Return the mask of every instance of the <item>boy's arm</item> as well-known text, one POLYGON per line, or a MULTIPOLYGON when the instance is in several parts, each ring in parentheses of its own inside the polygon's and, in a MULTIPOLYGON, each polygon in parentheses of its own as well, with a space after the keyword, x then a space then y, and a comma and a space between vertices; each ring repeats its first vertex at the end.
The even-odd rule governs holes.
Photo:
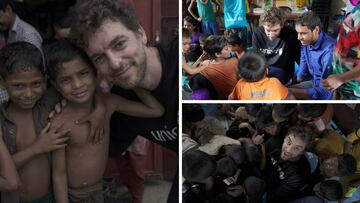
POLYGON ((289 88, 289 92, 286 98, 284 99, 287 100, 304 99, 309 99, 307 93, 306 89, 293 88, 289 88))
POLYGON ((195 5, 196 1, 197 0, 191 0, 191 2, 188 8, 189 13, 193 16, 193 18, 200 22, 201 22, 201 17, 197 17, 192 10, 195 5))
POLYGON ((53 170, 52 175, 53 185, 53 189, 56 203, 68 203, 68 191, 67 178, 65 148, 54 151, 52 154, 52 166, 53 170))
POLYGON ((209 62, 202 64, 201 63, 198 67, 194 66, 193 67, 193 68, 189 66, 188 65, 184 59, 183 59, 182 63, 182 67, 186 73, 190 75, 194 75, 199 73, 203 70, 208 67, 209 62))
POLYGON ((140 88, 134 88, 134 91, 140 100, 141 101, 135 101, 129 100, 119 96, 112 94, 108 95, 108 99, 110 99, 110 113, 117 111, 124 114, 131 116, 138 117, 161 117, 164 113, 165 112, 164 108, 150 92, 144 89, 140 88))
POLYGON ((8 190, 16 190, 18 187, 19 183, 19 179, 17 171, 14 163, 5 145, 2 138, 2 132, 0 132, 1 133, 0 140, 0 189, 1 191, 8 190))
POLYGON ((351 80, 354 80, 360 77, 360 66, 356 66, 358 67, 355 67, 349 71, 345 72, 341 74, 337 74, 328 76, 328 78, 322 81, 322 85, 327 89, 333 91, 339 87, 343 84, 351 80))
POLYGON ((50 128, 50 123, 48 123, 46 127, 42 130, 41 134, 37 140, 32 144, 28 147, 12 155, 15 164, 17 169, 18 169, 22 168, 25 164, 35 156, 40 154, 49 152, 58 149, 63 148, 67 145, 65 143, 68 139, 67 134, 71 131, 69 130, 60 130, 60 129, 63 125, 62 123, 57 125, 53 128, 50 128))

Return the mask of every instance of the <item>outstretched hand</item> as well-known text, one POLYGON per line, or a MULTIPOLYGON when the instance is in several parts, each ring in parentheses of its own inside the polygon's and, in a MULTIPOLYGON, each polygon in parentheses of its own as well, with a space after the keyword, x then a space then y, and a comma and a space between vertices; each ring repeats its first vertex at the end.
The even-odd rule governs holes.
POLYGON ((328 90, 333 91, 343 84, 343 83, 339 77, 338 75, 331 75, 326 79, 321 81, 322 85, 328 90))

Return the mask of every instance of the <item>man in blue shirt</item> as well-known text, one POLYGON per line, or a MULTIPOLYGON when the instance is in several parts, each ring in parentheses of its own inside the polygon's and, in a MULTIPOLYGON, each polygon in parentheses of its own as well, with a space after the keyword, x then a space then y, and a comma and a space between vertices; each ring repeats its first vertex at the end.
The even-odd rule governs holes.
POLYGON ((302 43, 301 52, 300 65, 297 74, 297 81, 300 84, 292 85, 290 89, 297 99, 320 99, 324 100, 331 99, 332 95, 331 91, 325 89, 321 83, 321 80, 328 77, 332 70, 331 61, 332 63, 332 52, 336 41, 322 31, 320 27, 321 23, 320 18, 312 11, 305 13, 298 18, 296 22, 296 30, 298 34, 298 39, 302 43))

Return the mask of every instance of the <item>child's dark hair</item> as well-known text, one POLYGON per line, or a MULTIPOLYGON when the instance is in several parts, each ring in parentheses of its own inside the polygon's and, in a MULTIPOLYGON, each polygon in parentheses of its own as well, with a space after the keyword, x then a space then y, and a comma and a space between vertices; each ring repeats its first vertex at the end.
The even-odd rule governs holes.
POLYGON ((221 53, 222 49, 226 46, 227 46, 227 42, 224 36, 211 35, 205 40, 204 45, 204 51, 209 54, 210 58, 216 58, 216 53, 221 53))
POLYGON ((243 43, 247 41, 242 39, 241 39, 238 33, 231 33, 227 38, 227 42, 229 45, 233 45, 233 46, 237 45, 243 50, 247 49, 246 48, 246 45, 243 43))
POLYGON ((35 69, 45 75, 45 70, 43 64, 43 57, 41 51, 37 47, 32 44, 27 42, 21 41, 22 42, 17 42, 6 45, 0 52, 0 61, 4 64, 4 68, 0 69, 0 76, 4 79, 9 75, 16 72, 25 72, 30 70, 35 69))
POLYGON ((194 26, 194 29, 197 33, 198 31, 199 24, 197 20, 196 20, 191 16, 186 16, 183 20, 188 22, 194 26))
POLYGON ((355 173, 355 172, 357 168, 357 162, 355 158, 350 154, 339 154, 341 155, 337 155, 338 161, 339 176, 349 176, 355 173))
POLYGON ((95 69, 91 62, 91 61, 85 52, 67 39, 61 39, 45 47, 44 50, 48 74, 51 80, 55 80, 57 74, 63 63, 68 62, 75 59, 75 58, 79 57, 91 66, 94 73, 96 73, 95 69))
POLYGON ((200 45, 198 44, 191 44, 188 51, 185 54, 185 58, 187 62, 195 62, 201 55, 203 51, 200 45))
POLYGON ((71 28, 71 27, 73 20, 72 16, 68 13, 64 13, 60 15, 59 15, 55 18, 54 25, 58 26, 60 28, 71 28))
POLYGON ((248 115, 255 117, 256 117, 257 113, 260 109, 262 106, 262 104, 256 104, 248 103, 250 104, 245 104, 245 109, 248 115))
POLYGON ((219 153, 220 154, 227 156, 228 156, 234 161, 236 165, 238 165, 242 164, 245 160, 245 149, 240 145, 225 145, 220 148, 219 153))
POLYGON ((12 9, 14 8, 14 4, 12 0, 1 0, 0 3, 0 10, 4 10, 6 7, 7 6, 9 5, 12 9))
POLYGON ((233 176, 236 172, 237 168, 237 166, 233 159, 231 157, 227 156, 223 157, 217 161, 216 174, 218 176, 222 178, 225 178, 233 176))
POLYGON ((238 65, 238 69, 240 77, 249 82, 256 82, 260 80, 266 76, 266 69, 267 71, 266 64, 266 60, 264 56, 260 51, 256 50, 252 50, 247 52, 240 58, 238 65))
POLYGON ((320 183, 320 192, 323 198, 324 198, 330 201, 338 201, 342 199, 343 197, 343 189, 341 183, 336 180, 326 180, 320 183))
POLYGON ((255 165, 259 164, 262 159, 263 156, 260 150, 255 146, 252 146, 245 148, 246 159, 248 163, 255 165))
POLYGON ((300 104, 299 107, 299 114, 304 117, 307 118, 315 118, 319 117, 324 114, 324 113, 326 110, 328 104, 300 104))
POLYGON ((251 177, 246 178, 244 182, 244 187, 246 195, 248 199, 248 202, 257 202, 261 203, 262 202, 262 198, 266 191, 266 182, 261 179, 253 176, 249 176, 251 177))
POLYGON ((183 154, 182 163, 183 161, 182 167, 183 177, 190 182, 200 182, 211 176, 215 174, 216 168, 216 163, 214 159, 209 155, 204 152, 197 150, 193 151, 190 151, 183 154))
POLYGON ((204 112, 201 106, 202 105, 196 104, 183 104, 182 114, 183 116, 183 120, 189 122, 197 122, 203 120, 205 116, 204 112))
POLYGON ((272 108, 269 106, 265 105, 264 107, 263 105, 257 113, 256 116, 256 127, 262 129, 272 124, 273 123, 272 112, 272 108))
POLYGON ((205 42, 206 39, 210 36, 212 35, 205 33, 203 33, 199 38, 199 42, 205 42))
POLYGON ((182 36, 183 40, 185 38, 190 38, 191 39, 192 38, 192 34, 191 33, 188 29, 184 28, 182 30, 182 36))
POLYGON ((291 115, 297 110, 297 104, 274 104, 273 106, 273 110, 279 117, 287 119, 290 119, 291 115))

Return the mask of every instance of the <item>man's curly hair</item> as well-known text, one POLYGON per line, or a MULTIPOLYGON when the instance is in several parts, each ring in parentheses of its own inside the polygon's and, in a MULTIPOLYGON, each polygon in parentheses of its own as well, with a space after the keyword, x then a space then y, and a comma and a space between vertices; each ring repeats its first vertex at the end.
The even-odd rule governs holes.
POLYGON ((89 39, 101 26, 104 21, 109 19, 116 22, 120 22, 127 28, 132 31, 136 32, 140 28, 140 24, 138 19, 133 8, 127 4, 114 0, 87 0, 82 3, 78 3, 72 11, 74 21, 71 28, 71 38, 74 38, 77 43, 80 47, 84 48, 88 47, 89 43, 89 39))

